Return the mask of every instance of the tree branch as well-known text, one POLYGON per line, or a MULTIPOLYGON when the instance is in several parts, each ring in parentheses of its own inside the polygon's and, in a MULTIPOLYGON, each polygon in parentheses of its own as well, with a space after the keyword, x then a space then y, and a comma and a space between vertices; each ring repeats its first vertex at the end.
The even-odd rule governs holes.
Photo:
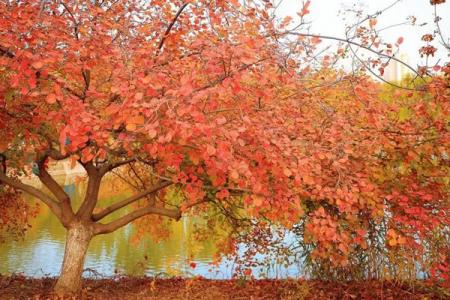
POLYGON ((169 34, 172 28, 183 11, 187 6, 190 3, 188 2, 187 2, 183 4, 179 9, 172 21, 167 28, 158 46, 157 54, 159 54, 159 52, 162 48, 166 39, 166 38, 169 34))
POLYGON ((57 202, 48 195, 41 191, 31 186, 10 178, 6 176, 7 175, 0 171, 0 181, 12 187, 16 188, 25 192, 39 199, 47 205, 50 209, 58 218, 58 219, 62 220, 61 209, 57 202))
POLYGON ((96 214, 93 214, 92 219, 93 221, 97 221, 100 220, 113 212, 114 212, 148 195, 155 193, 164 188, 173 184, 171 181, 164 181, 159 184, 155 186, 150 189, 144 191, 130 197, 114 204, 106 208, 100 212, 96 214))
POLYGON ((79 36, 78 35, 79 31, 78 27, 79 23, 76 19, 74 15, 67 5, 63 2, 61 0, 61 4, 69 14, 72 19, 72 20, 74 24, 74 34, 76 39, 79 40, 79 36))
POLYGON ((45 166, 45 162, 48 158, 51 151, 55 157, 63 157, 58 151, 51 149, 53 150, 49 150, 41 156, 37 163, 39 169, 39 173, 37 175, 39 179, 59 201, 58 205, 59 205, 61 212, 61 220, 62 224, 66 226, 73 219, 75 215, 71 205, 71 201, 70 197, 58 183, 54 179, 47 171, 45 166))
POLYGON ((397 62, 401 64, 410 70, 419 77, 423 79, 423 77, 412 67, 410 65, 399 59, 394 56, 390 55, 374 50, 369 47, 363 45, 348 39, 341 38, 330 36, 315 34, 303 33, 287 31, 281 35, 288 34, 306 37, 313 37, 325 39, 338 41, 353 45, 371 52, 378 55, 382 57, 388 58, 397 62))
POLYGON ((0 162, 1 166, 0 164, 1 170, 0 168, 0 173, 2 173, 6 174, 7 167, 6 164, 6 156, 2 153, 0 153, 0 162))
POLYGON ((128 224, 141 217, 148 215, 153 214, 170 217, 178 221, 181 217, 181 211, 178 209, 170 209, 158 207, 151 206, 147 206, 136 210, 112 222, 105 224, 95 224, 94 229, 94 234, 96 235, 101 234, 105 234, 110 233, 128 224))
POLYGON ((94 165, 92 161, 83 164, 87 172, 89 180, 86 194, 83 202, 76 215, 84 219, 90 219, 93 211, 96 205, 98 200, 98 196, 102 175, 99 171, 94 165))
POLYGON ((0 46, 0 55, 5 56, 9 58, 14 58, 15 56, 14 54, 7 49, 3 47, 0 46))
POLYGON ((47 158, 47 156, 42 157, 37 163, 39 168, 39 174, 37 175, 40 180, 60 202, 70 199, 70 198, 65 192, 63 189, 54 179, 47 171, 45 168, 44 163, 47 158))
POLYGON ((114 163, 111 163, 104 166, 100 169, 100 174, 103 175, 112 170, 119 167, 136 161, 136 158, 130 158, 128 159, 114 163))
POLYGON ((58 161, 63 160, 67 158, 69 158, 72 153, 68 153, 64 155, 63 155, 58 151, 54 149, 50 149, 48 152, 48 156, 54 160, 58 161))

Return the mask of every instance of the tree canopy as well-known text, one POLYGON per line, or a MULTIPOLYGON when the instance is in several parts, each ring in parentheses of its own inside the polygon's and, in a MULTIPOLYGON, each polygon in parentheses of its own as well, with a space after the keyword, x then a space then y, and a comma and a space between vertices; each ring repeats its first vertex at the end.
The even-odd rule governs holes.
MULTIPOLYGON (((290 29, 291 19, 278 20, 270 1, 153 1, 69 1, 49 2, 37 1, 6 1, 0 5, 0 149, 2 160, 0 182, 41 199, 68 230, 68 241, 79 241, 66 249, 66 257, 73 257, 70 248, 82 253, 81 266, 91 236, 111 232, 139 218, 152 214, 178 219, 192 208, 204 212, 215 202, 231 220, 229 210, 238 208, 248 218, 292 228, 302 223, 302 242, 313 247, 311 257, 341 267, 347 266, 352 252, 374 246, 373 231, 381 232, 389 248, 413 248, 418 257, 431 248, 423 243, 435 237, 437 230, 448 230, 449 143, 448 124, 449 106, 448 65, 442 64, 442 75, 424 79, 411 87, 383 86, 362 72, 373 67, 385 68, 382 59, 397 60, 389 48, 374 51, 370 43, 371 31, 358 30, 359 41, 340 40, 376 53, 380 60, 365 62, 353 73, 333 69, 331 62, 351 54, 351 48, 337 50, 336 55, 319 59, 320 69, 314 67, 318 60, 310 55, 325 37, 290 29), (130 166, 138 167, 145 181, 133 196, 104 208, 97 194, 102 178, 113 171, 130 166), (89 180, 85 200, 76 211, 69 197, 48 172, 48 162, 65 159, 83 165, 89 180), (145 203, 106 224, 104 217, 143 199, 145 203), (20 182, 19 177, 32 174, 37 176, 50 193, 20 182), (165 194, 176 189, 182 196, 177 203, 167 202, 165 194), (74 247, 85 240, 86 247, 74 247)), ((442 270, 448 267, 448 246, 438 244, 435 260, 442 270)), ((62 276, 60 287, 65 291, 79 288, 79 279, 62 276)), ((370 18, 356 28, 372 28, 377 24, 370 18)), ((299 15, 303 18, 308 12, 308 0, 299 15)), ((76 267, 63 267, 63 272, 74 274, 76 267)), ((427 77, 427 70, 414 71, 418 77, 427 77)))

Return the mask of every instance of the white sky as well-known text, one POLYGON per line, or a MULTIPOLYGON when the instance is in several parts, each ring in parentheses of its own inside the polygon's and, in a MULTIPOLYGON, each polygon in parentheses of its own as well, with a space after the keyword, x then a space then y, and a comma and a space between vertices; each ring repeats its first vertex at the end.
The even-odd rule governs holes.
MULTIPOLYGON (((402 36, 404 41, 400 48, 401 53, 406 53, 408 57, 409 63, 413 66, 424 64, 424 60, 419 57, 418 49, 425 44, 420 40, 423 34, 428 33, 432 33, 435 28, 434 20, 434 6, 430 5, 430 0, 403 0, 381 15, 378 19, 377 28, 381 28, 391 25, 404 22, 408 16, 414 16, 418 18, 416 24, 429 23, 422 27, 407 25, 392 28, 385 31, 381 34, 382 38, 387 42, 395 43, 398 37, 402 36)), ((345 38, 345 24, 352 24, 351 19, 343 20, 345 14, 339 13, 345 8, 358 7, 362 7, 366 15, 374 13, 386 7, 395 2, 394 0, 311 0, 310 13, 305 20, 311 22, 311 28, 310 32, 323 35, 328 35, 345 38)), ((438 14, 442 19, 440 26, 445 38, 450 39, 450 0, 445 3, 437 6, 437 10, 438 14)), ((297 13, 302 6, 302 0, 285 0, 278 9, 278 15, 282 16, 291 15, 294 19, 298 18, 297 13)), ((449 61, 449 52, 438 46, 439 51, 438 57, 445 61, 449 61)), ((436 48, 438 43, 434 42, 436 48)))

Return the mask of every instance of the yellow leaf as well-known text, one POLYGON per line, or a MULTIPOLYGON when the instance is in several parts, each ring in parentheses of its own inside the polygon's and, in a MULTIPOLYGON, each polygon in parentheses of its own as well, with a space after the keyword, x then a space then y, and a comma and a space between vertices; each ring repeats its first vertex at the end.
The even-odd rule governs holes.
POLYGON ((409 120, 411 118, 411 114, 412 114, 409 108, 407 107, 403 107, 399 110, 398 115, 399 121, 401 122, 409 120))

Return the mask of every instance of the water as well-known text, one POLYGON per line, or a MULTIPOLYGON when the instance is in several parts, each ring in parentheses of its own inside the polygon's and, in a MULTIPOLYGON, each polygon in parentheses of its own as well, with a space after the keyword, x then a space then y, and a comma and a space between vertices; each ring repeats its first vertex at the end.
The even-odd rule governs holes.
MULTIPOLYGON (((194 224, 202 221, 193 218, 183 217, 180 221, 167 223, 171 233, 168 239, 156 240, 148 236, 142 237, 139 242, 135 241, 138 234, 136 225, 130 224, 110 234, 97 236, 92 239, 86 258, 84 277, 111 276, 118 274, 129 275, 191 276, 198 275, 208 278, 225 279, 232 277, 234 265, 231 261, 223 261, 217 265, 212 265, 217 250, 212 239, 201 242, 194 242, 192 236, 194 224), (190 267, 191 261, 196 264, 195 268, 190 267)), ((65 230, 53 214, 42 203, 38 216, 30 222, 32 226, 25 235, 24 239, 18 241, 10 240, 0 245, 0 274, 7 274, 20 273, 30 277, 58 276, 63 258, 65 239, 65 230)), ((74 201, 76 205, 80 204, 86 188, 86 182, 73 175, 61 175, 55 177, 74 201)), ((105 206, 129 195, 130 191, 126 190, 114 181, 103 182, 99 197, 105 206)), ((263 271, 266 277, 272 277, 282 278, 295 276, 299 273, 297 267, 272 266, 270 269, 256 268, 252 271, 257 277, 263 271)), ((31 179, 30 183, 42 189, 36 181, 31 179)))

